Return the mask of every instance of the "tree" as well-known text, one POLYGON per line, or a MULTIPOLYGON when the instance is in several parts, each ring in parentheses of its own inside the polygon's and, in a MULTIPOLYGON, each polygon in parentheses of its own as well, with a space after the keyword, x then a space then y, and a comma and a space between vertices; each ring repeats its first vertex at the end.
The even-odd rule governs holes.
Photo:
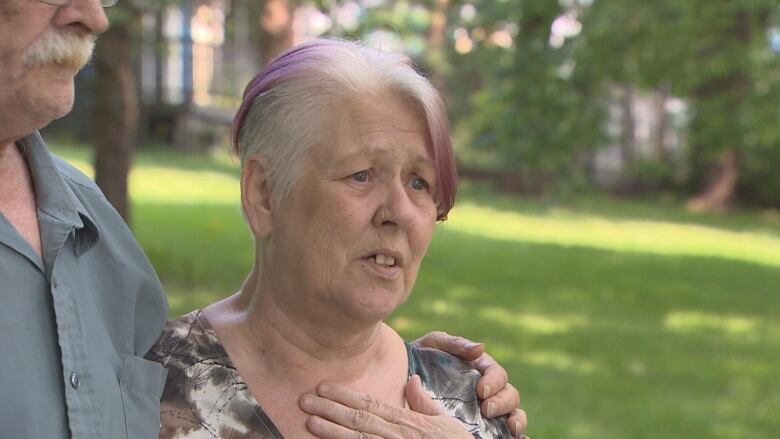
MULTIPOLYGON (((572 44, 555 47, 549 43, 551 26, 567 9, 558 2, 538 0, 474 3, 478 12, 474 19, 459 25, 468 30, 468 36, 475 46, 471 49, 451 52, 453 69, 479 79, 480 87, 467 91, 470 111, 459 119, 464 128, 459 131, 467 134, 460 139, 476 156, 483 156, 482 165, 492 167, 504 175, 504 187, 508 190, 538 193, 566 187, 580 180, 587 171, 584 157, 601 142, 600 122, 603 111, 602 98, 590 77, 590 70, 575 68, 572 44)), ((462 75, 458 82, 475 83, 462 75)))
POLYGON ((696 183, 702 184, 702 189, 690 202, 690 206, 697 210, 725 210, 735 197, 741 172, 743 158, 748 151, 747 139, 750 130, 758 128, 754 126, 755 120, 750 117, 751 91, 755 86, 755 80, 763 74, 752 62, 753 51, 766 45, 765 33, 774 2, 719 1, 714 8, 711 2, 699 2, 700 21, 707 22, 706 26, 693 27, 695 40, 700 43, 694 46, 696 63, 700 67, 701 75, 692 88, 691 99, 694 110, 694 116, 691 126, 691 148, 696 164, 696 183))
MULTIPOLYGON (((96 150, 95 161, 95 179, 104 194, 126 222, 130 223, 130 206, 128 200, 128 177, 137 138, 140 110, 140 102, 137 80, 135 58, 138 44, 142 11, 145 6, 135 1, 129 0, 120 2, 114 7, 107 10, 112 25, 98 40, 94 61, 96 70, 95 85, 94 141, 96 150)), ((258 21, 256 42, 264 65, 293 44, 293 19, 299 0, 265 0, 249 2, 258 21)), ((167 2, 154 3, 154 7, 162 8, 167 2)))
POLYGON ((128 175, 137 134, 139 111, 139 102, 134 63, 134 49, 140 21, 140 12, 132 2, 121 2, 116 6, 108 10, 111 26, 98 41, 94 61, 96 70, 95 87, 95 113, 94 117, 96 154, 95 159, 95 181, 111 203, 129 224, 130 216, 128 197, 128 175))
POLYGON ((255 2, 260 11, 258 15, 258 30, 257 41, 262 61, 262 65, 266 65, 283 52, 293 46, 294 40, 293 24, 296 10, 300 3, 300 0, 264 0, 255 2))
MULTIPOLYGON (((744 171, 756 169, 756 155, 760 150, 765 159, 774 156, 769 152, 780 148, 780 139, 772 135, 757 136, 753 133, 774 132, 778 119, 777 54, 771 52, 766 34, 778 14, 778 6, 774 0, 693 0, 682 2, 671 0, 648 2, 637 0, 600 0, 588 9, 584 17, 583 49, 578 55, 578 66, 590 64, 597 72, 594 76, 611 85, 633 86, 665 96, 672 95, 686 99, 691 113, 687 143, 689 187, 697 193, 689 204, 698 210, 723 210, 739 195, 744 196, 757 189, 753 184, 743 184, 753 178, 744 171), (759 106, 765 113, 755 111, 759 106)), ((780 195, 773 202, 780 204, 780 195)))

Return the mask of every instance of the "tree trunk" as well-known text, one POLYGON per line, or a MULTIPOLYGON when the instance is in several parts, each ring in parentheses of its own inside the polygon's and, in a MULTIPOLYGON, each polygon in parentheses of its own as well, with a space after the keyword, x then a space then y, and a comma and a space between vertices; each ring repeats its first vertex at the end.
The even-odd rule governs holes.
POLYGON ((733 149, 728 149, 721 156, 710 180, 706 187, 705 191, 695 197, 688 203, 688 207, 695 211, 705 211, 722 212, 727 210, 733 198, 739 177, 740 169, 740 161, 737 152, 733 149))
POLYGON ((624 174, 632 164, 634 155, 636 148, 636 129, 635 118, 633 109, 634 91, 632 86, 628 85, 622 87, 622 91, 620 99, 621 113, 621 159, 624 174))
MULTIPOLYGON (((129 170, 136 137, 139 114, 139 105, 133 61, 133 46, 135 34, 132 19, 125 18, 131 13, 123 9, 124 19, 114 20, 108 31, 100 37, 97 47, 95 57, 96 76, 95 80, 96 94, 94 122, 96 154, 95 159, 95 180, 107 198, 129 225, 130 217, 127 184, 129 170)), ((122 2, 116 8, 122 8, 122 2)))
POLYGON ((667 141, 667 131, 669 130, 670 122, 669 114, 666 109, 666 105, 670 94, 670 88, 668 84, 664 84, 659 87, 655 101, 655 107, 654 109, 656 121, 655 127, 654 148, 657 159, 663 162, 667 162, 668 158, 667 141))
POLYGON ((263 3, 262 12, 259 18, 259 39, 258 46, 261 52, 261 58, 263 66, 266 65, 283 52, 293 46, 294 42, 294 37, 293 26, 295 11, 298 5, 298 0, 265 0, 263 3))
POLYGON ((427 44, 426 57, 431 68, 430 77, 431 81, 443 96, 448 95, 447 91, 446 76, 444 70, 446 67, 446 46, 447 40, 446 36, 447 18, 446 12, 449 5, 450 0, 436 0, 434 9, 431 13, 431 20, 427 35, 427 44))
MULTIPOLYGON (((727 115, 721 122, 720 129, 725 135, 716 137, 712 134, 704 137, 708 142, 699 141, 694 146, 695 150, 701 151, 705 148, 717 148, 721 153, 702 191, 689 201, 688 206, 696 211, 721 211, 726 210, 735 197, 740 171, 740 152, 745 134, 739 122, 741 113, 745 111, 749 91, 752 86, 748 66, 750 62, 749 55, 753 32, 752 22, 762 25, 756 29, 762 29, 768 17, 767 11, 760 11, 755 15, 751 15, 748 9, 738 9, 733 15, 733 20, 726 35, 737 44, 740 50, 733 51, 741 56, 739 68, 707 81, 696 90, 694 106, 698 112, 704 111, 705 106, 710 106, 707 111, 727 115)), ((697 125, 694 118, 693 127, 697 125)), ((720 53, 714 49, 713 53, 720 53)))

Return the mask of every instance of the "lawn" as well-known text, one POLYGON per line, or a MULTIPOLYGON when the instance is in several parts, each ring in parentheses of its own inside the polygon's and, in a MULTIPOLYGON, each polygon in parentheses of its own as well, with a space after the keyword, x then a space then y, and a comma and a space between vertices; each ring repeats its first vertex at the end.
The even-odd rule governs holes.
MULTIPOLYGON (((669 201, 621 201, 593 198, 565 203, 519 199, 496 195, 482 187, 466 185, 448 221, 438 228, 411 298, 388 321, 408 339, 437 328, 486 342, 488 350, 509 370, 513 383, 521 389, 530 420, 528 434, 536 439, 743 438, 777 438, 780 427, 780 218, 776 213, 740 212, 717 216, 688 213, 669 201)), ((195 157, 156 150, 139 153, 131 178, 133 228, 164 283, 175 316, 235 292, 249 267, 253 246, 238 207, 238 173, 236 163, 228 157, 195 157)), ((89 152, 62 145, 55 150, 89 174, 89 152)))

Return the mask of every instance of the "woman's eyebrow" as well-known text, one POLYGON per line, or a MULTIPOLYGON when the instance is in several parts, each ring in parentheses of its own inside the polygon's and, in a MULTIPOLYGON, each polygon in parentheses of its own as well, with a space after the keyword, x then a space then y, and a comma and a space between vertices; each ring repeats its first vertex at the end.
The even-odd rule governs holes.
POLYGON ((422 165, 431 167, 431 168, 435 169, 435 165, 433 161, 430 158, 423 155, 418 155, 414 158, 414 162, 422 165))
POLYGON ((384 156, 389 154, 390 152, 385 149, 379 146, 373 146, 369 145, 352 152, 337 159, 339 163, 347 162, 353 160, 363 158, 371 158, 384 156))

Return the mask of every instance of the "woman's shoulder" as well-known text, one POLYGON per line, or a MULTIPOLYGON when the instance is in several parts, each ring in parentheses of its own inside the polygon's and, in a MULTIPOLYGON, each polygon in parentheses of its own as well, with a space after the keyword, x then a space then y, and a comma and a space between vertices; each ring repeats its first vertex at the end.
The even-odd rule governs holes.
POLYGON ((479 438, 501 438, 512 437, 507 425, 505 417, 487 419, 482 416, 480 410, 480 401, 476 393, 476 384, 481 376, 480 372, 471 364, 445 352, 434 349, 424 348, 408 345, 410 374, 416 374, 420 376, 424 388, 429 395, 442 406, 445 412, 461 421, 472 434, 479 438))
POLYGON ((452 401, 468 406, 479 407, 479 401, 475 388, 477 382, 481 376, 480 372, 469 363, 440 350, 409 345, 409 362, 410 374, 418 374, 426 390, 437 400, 443 404, 452 401))
POLYGON ((196 310, 177 318, 168 321, 159 338, 147 355, 147 359, 158 362, 168 369, 177 368, 184 368, 199 363, 208 358, 224 358, 224 352, 217 336, 202 316, 201 310, 196 310))
POLYGON ((229 359, 217 335, 200 311, 200 309, 168 322, 161 336, 146 358, 160 363, 167 369, 168 373, 161 400, 160 413, 160 438, 214 438, 249 431, 259 431, 254 437, 264 438, 268 436, 261 421, 256 420, 261 413, 256 413, 253 401, 246 393, 246 386, 229 359))

